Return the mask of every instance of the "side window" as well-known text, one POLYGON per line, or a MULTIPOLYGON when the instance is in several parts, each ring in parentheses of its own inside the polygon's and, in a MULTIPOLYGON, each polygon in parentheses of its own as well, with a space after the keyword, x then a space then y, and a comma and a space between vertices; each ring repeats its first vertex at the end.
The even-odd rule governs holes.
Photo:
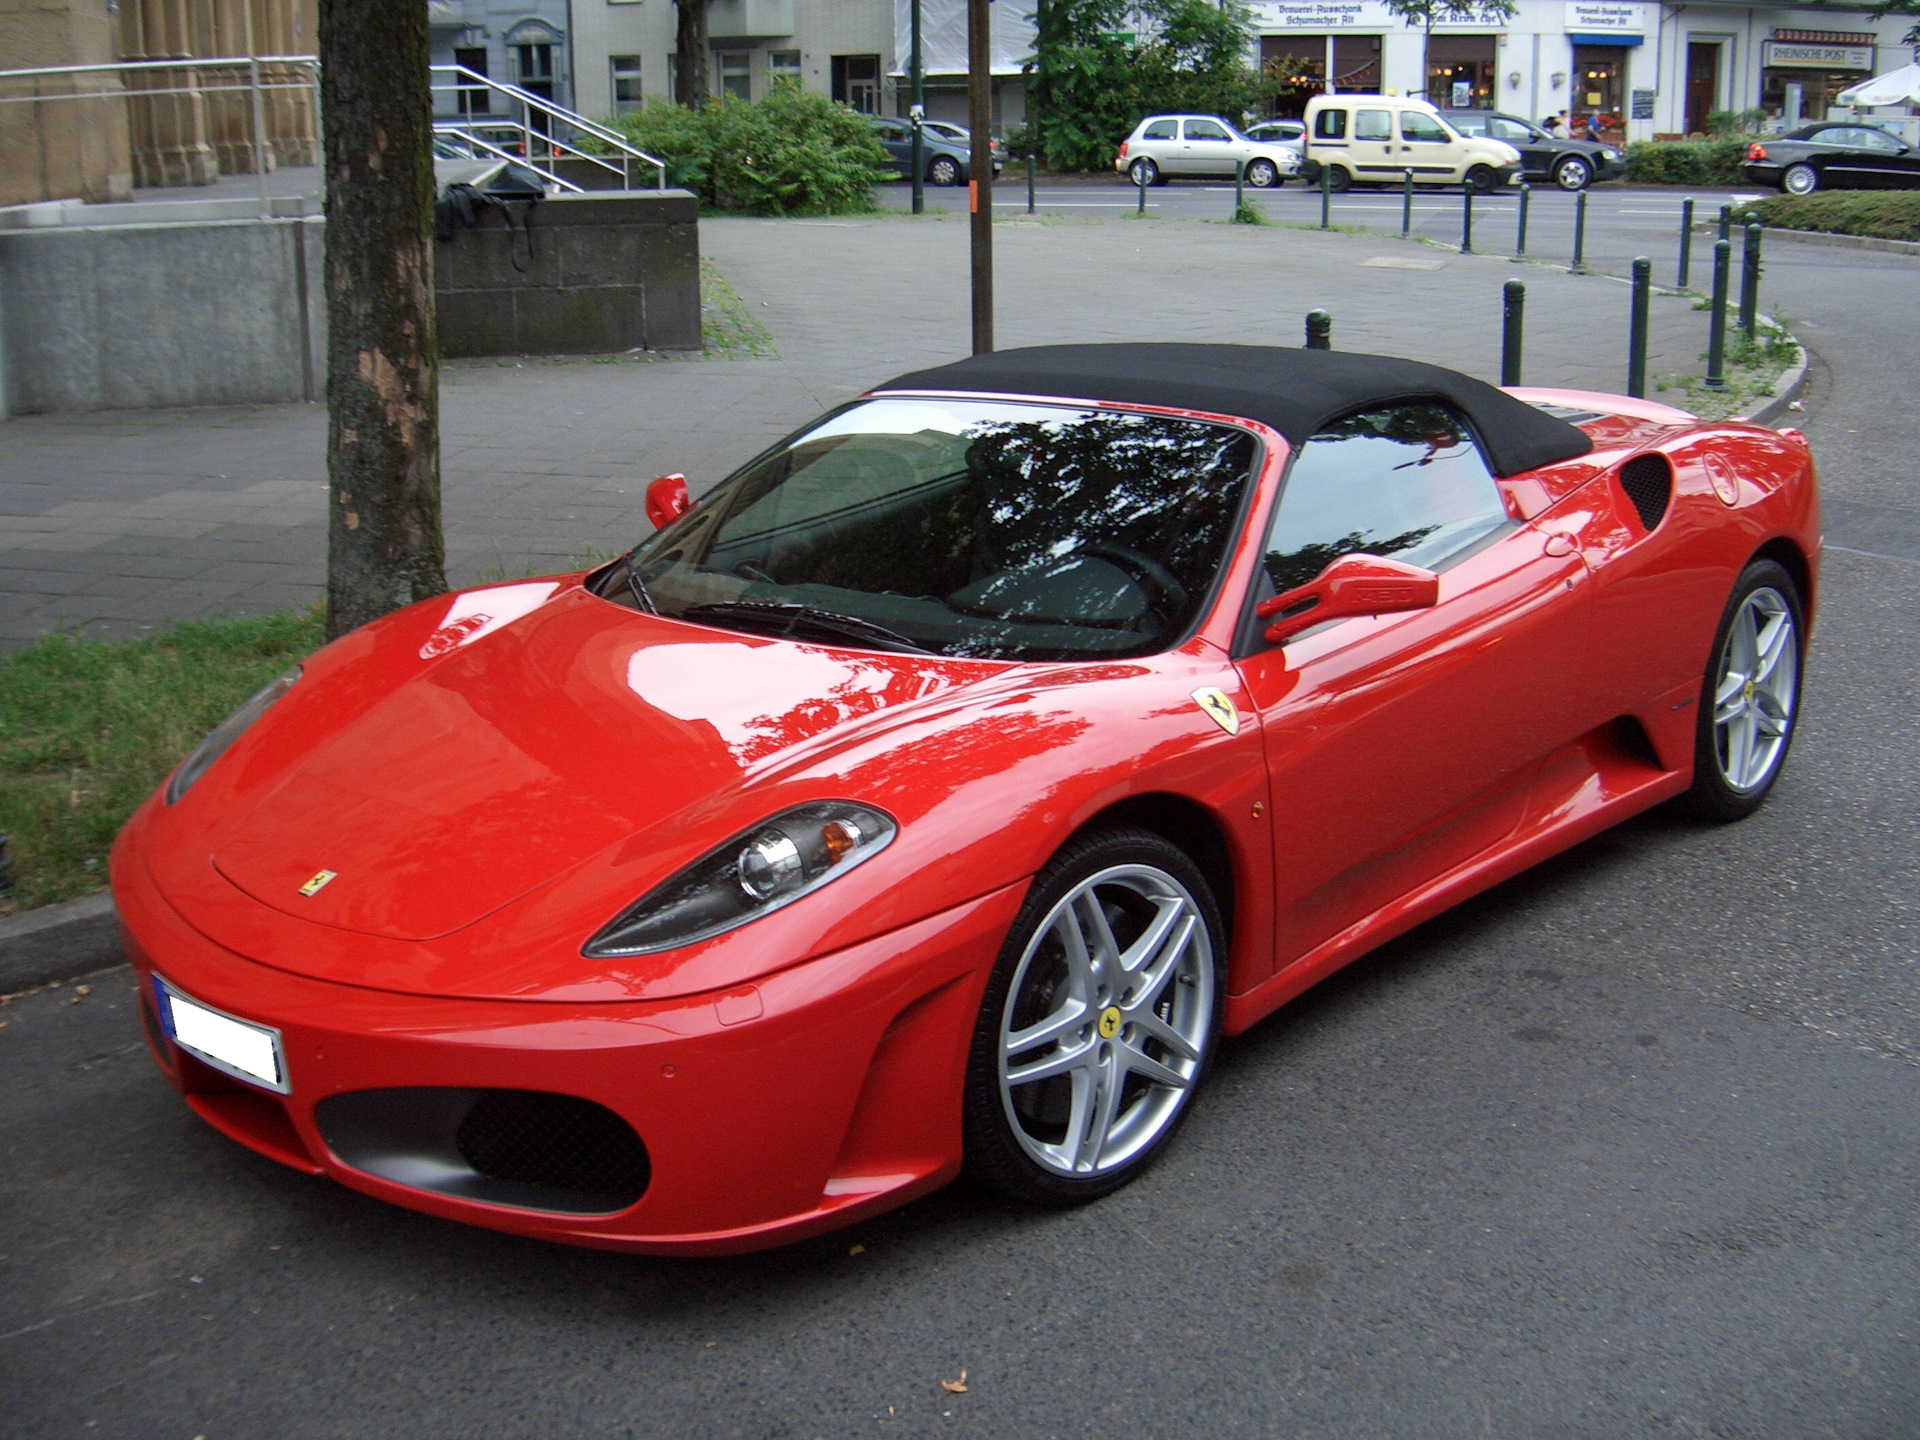
POLYGON ((1176 136, 1176 122, 1172 120, 1157 120, 1147 126, 1140 137, 1144 140, 1174 140, 1176 136))
POLYGON ((1863 128, 1855 131, 1858 147, 1877 153, 1888 154, 1899 153, 1900 144, 1884 131, 1863 128))
POLYGON ((1845 147, 1850 145, 1847 128, 1842 127, 1830 127, 1816 132, 1809 138, 1811 142, 1830 146, 1845 147))
POLYGON ((1391 139, 1391 112, 1383 109, 1361 109, 1355 112, 1354 139, 1362 141, 1386 141, 1391 139))
MULTIPOLYGON (((1492 119, 1487 124, 1487 133, 1494 138, 1515 143, 1526 143, 1532 140, 1532 134, 1527 128, 1513 121, 1502 119, 1492 119)), ((1464 125, 1456 124, 1465 133, 1472 133, 1464 125)))
POLYGON ((1265 548, 1264 569, 1278 593, 1315 579, 1334 560, 1349 553, 1367 553, 1432 568, 1508 523, 1502 496, 1466 425, 1448 406, 1423 402, 1364 412, 1340 420, 1308 440, 1292 463, 1265 548))
POLYGON ((1400 131, 1403 139, 1409 141, 1447 143, 1452 138, 1444 126, 1431 116, 1419 111, 1401 111, 1400 116, 1400 131))
POLYGON ((1198 140, 1211 141, 1225 141, 1229 138, 1225 130, 1217 122, 1201 119, 1185 120, 1185 138, 1190 141, 1198 140))
POLYGON ((1316 138, 1327 140, 1340 140, 1345 138, 1347 114, 1343 109, 1329 108, 1319 112, 1316 118, 1314 132, 1316 138))

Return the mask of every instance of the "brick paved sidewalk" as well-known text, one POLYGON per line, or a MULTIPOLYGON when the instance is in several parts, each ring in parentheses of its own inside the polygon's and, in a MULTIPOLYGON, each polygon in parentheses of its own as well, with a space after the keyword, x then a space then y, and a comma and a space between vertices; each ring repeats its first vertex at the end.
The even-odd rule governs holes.
MULTIPOLYGON (((961 357, 969 347, 968 254, 964 216, 813 221, 703 220, 702 249, 772 335, 778 357, 456 362, 442 372, 443 469, 449 578, 454 583, 561 568, 572 558, 624 548, 646 532, 640 493, 656 473, 684 470, 696 493, 822 409, 905 370, 961 357)), ((1334 346, 1418 357, 1497 379, 1502 282, 1516 274, 1528 282, 1527 382, 1616 390, 1624 384, 1628 289, 1617 282, 1370 236, 1173 220, 1003 221, 996 227, 999 344, 1004 347, 1064 340, 1186 340, 1299 345, 1305 311, 1323 305, 1335 314, 1334 346)), ((0 648, 58 629, 108 635, 136 634, 172 618, 251 614, 314 601, 324 585, 324 414, 317 406, 286 406, 27 417, 0 423, 0 648)), ((1650 371, 1698 371, 1707 325, 1684 298, 1655 296, 1650 371)))

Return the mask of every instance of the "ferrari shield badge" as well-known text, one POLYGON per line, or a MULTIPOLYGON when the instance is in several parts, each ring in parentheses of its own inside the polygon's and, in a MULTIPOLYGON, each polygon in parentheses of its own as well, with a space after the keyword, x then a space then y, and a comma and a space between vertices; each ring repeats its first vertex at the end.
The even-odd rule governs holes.
POLYGON ((1229 735, 1237 734, 1239 726, 1239 716, 1233 701, 1220 689, 1208 687, 1192 692, 1192 700, 1229 735))
POLYGON ((323 868, 299 887, 299 894, 304 897, 312 897, 337 877, 335 872, 323 868))

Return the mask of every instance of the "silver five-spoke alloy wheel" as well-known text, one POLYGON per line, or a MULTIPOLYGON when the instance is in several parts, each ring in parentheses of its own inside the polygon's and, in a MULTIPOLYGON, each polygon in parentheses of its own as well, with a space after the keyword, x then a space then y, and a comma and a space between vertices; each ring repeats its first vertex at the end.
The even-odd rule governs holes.
POLYGON ((1790 736, 1798 692, 1799 646, 1793 610, 1784 596, 1769 586, 1763 586, 1746 595, 1730 627, 1720 656, 1714 691, 1713 725, 1720 771, 1730 788, 1749 793, 1767 784, 1779 764, 1790 736))
POLYGON ((1178 1118, 1211 1037, 1216 972, 1207 927, 1191 893, 1176 878, 1149 864, 1124 864, 1102 870, 1076 885, 1037 925, 1015 970, 1000 1019, 997 1051, 1001 1102, 1015 1138, 1029 1158, 1056 1176, 1089 1177, 1115 1170, 1149 1147, 1178 1118))

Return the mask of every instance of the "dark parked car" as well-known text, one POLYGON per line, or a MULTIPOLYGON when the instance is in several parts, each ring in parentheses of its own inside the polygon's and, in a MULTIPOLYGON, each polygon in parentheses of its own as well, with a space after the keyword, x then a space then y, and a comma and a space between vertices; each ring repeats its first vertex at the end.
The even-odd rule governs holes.
POLYGON ((1550 181, 1565 191, 1579 191, 1594 181, 1620 178, 1626 170, 1623 154, 1613 146, 1582 139, 1556 138, 1527 120, 1499 112, 1449 109, 1442 114, 1447 123, 1464 135, 1501 140, 1515 147, 1521 154, 1525 180, 1529 182, 1550 181))
MULTIPOLYGON (((964 183, 970 178, 970 141, 953 139, 941 129, 923 125, 925 179, 934 185, 947 186, 964 183)), ((881 145, 887 152, 896 176, 910 178, 912 162, 912 124, 905 118, 873 117, 872 122, 881 145)), ((1004 146, 994 141, 994 171, 997 176, 1005 162, 1004 146)))
POLYGON ((1788 194, 1808 194, 1820 189, 1882 188, 1913 188, 1920 185, 1920 152, 1882 129, 1867 124, 1826 122, 1804 126, 1786 134, 1750 144, 1741 170, 1744 177, 1756 184, 1775 186, 1788 194))

